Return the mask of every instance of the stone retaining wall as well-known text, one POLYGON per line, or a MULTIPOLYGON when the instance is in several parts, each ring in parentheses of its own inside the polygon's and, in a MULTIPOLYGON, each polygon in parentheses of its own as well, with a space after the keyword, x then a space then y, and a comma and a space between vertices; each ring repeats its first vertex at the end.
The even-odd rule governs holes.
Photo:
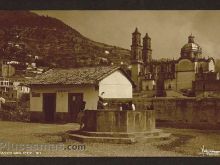
POLYGON ((154 108, 156 112, 156 115, 157 125, 162 126, 170 126, 188 128, 212 129, 220 129, 220 99, 214 98, 180 98, 171 99, 167 98, 155 98, 157 99, 153 99, 154 108))
MULTIPOLYGON (((181 128, 187 128, 210 129, 220 129, 220 98, 201 98, 203 97, 198 98, 194 97, 182 98, 165 97, 149 98, 145 98, 137 97, 132 99, 132 102, 136 105, 136 109, 142 111, 140 110, 145 110, 152 104, 156 114, 156 126, 165 126, 181 128)), ((111 100, 110 103, 115 106, 121 102, 126 100, 111 100)))

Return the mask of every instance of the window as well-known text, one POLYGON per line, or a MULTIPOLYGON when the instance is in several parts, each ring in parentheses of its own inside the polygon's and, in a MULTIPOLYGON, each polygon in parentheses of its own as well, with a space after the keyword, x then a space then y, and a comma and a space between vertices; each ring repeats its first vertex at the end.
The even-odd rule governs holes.
POLYGON ((169 84, 168 89, 171 89, 171 84, 169 84))
POLYGON ((147 84, 146 89, 147 90, 149 90, 149 86, 147 84))

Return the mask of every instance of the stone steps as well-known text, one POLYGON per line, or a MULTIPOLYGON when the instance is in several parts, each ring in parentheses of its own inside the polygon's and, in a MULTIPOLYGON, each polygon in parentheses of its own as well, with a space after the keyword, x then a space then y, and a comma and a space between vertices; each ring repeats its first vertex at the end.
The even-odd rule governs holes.
POLYGON ((81 131, 80 134, 86 136, 104 137, 116 137, 127 138, 134 137, 132 138, 139 136, 147 136, 152 135, 156 136, 160 134, 159 133, 162 131, 158 129, 153 130, 155 131, 139 132, 127 132, 129 133, 123 132, 95 132, 81 131))
POLYGON ((82 142, 86 142, 101 143, 110 143, 125 144, 123 143, 130 144, 135 143, 135 139, 133 138, 129 138, 113 137, 95 137, 82 135, 76 134, 69 134, 68 137, 72 140, 76 140, 82 142))
POLYGON ((157 136, 150 136, 140 137, 136 137, 135 141, 136 140, 139 142, 149 142, 147 143, 154 142, 164 140, 168 140, 170 138, 171 134, 172 133, 162 133, 164 132, 161 133, 157 136))
POLYGON ((167 90, 166 93, 167 97, 187 97, 182 95, 184 94, 178 91, 172 90, 167 90))
POLYGON ((167 140, 170 136, 172 134, 168 133, 165 133, 161 130, 155 129, 157 130, 146 132, 141 132, 125 133, 111 132, 113 133, 105 132, 90 132, 80 131, 73 133, 67 133, 67 137, 66 135, 67 140, 76 140, 82 142, 104 143, 107 143, 130 144, 138 142, 150 142, 162 140, 167 140))

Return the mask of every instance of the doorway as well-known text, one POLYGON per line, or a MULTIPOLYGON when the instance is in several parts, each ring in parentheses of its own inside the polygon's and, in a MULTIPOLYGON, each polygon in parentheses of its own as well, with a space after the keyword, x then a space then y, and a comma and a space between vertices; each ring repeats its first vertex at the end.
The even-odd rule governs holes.
POLYGON ((54 93, 44 93, 43 96, 43 105, 44 117, 44 121, 50 123, 54 122, 56 107, 56 94, 54 93))
POLYGON ((68 96, 68 110, 70 118, 70 122, 75 122, 78 114, 80 111, 81 106, 83 101, 83 93, 69 93, 68 96))

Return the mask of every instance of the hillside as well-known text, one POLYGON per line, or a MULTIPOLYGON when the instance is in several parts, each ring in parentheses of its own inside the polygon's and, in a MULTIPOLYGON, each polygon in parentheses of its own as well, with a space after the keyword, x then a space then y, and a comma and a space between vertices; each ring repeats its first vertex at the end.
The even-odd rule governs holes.
MULTIPOLYGON (((38 65, 56 67, 73 67, 84 66, 105 65, 109 65, 110 63, 119 64, 122 62, 126 64, 130 64, 130 50, 124 49, 119 47, 93 41, 87 38, 71 27, 65 24, 61 21, 57 19, 46 16, 40 16, 34 13, 27 11, 0 11, 0 57, 12 60, 15 60, 23 62, 31 62, 35 61, 38 65), (37 55, 38 60, 34 60, 37 55)), ((216 60, 216 70, 220 72, 220 60, 216 60)))
POLYGON ((108 65, 111 63, 118 64, 122 61, 125 63, 130 63, 130 52, 129 50, 118 47, 96 42, 89 39, 80 34, 79 32, 65 24, 61 21, 55 18, 44 16, 40 16, 34 13, 27 11, 0 11, 0 52, 2 57, 5 58, 14 59, 22 61, 26 60, 31 59, 30 57, 38 56, 40 63, 46 65, 51 65, 54 67, 74 67, 81 66, 104 65, 108 65))

